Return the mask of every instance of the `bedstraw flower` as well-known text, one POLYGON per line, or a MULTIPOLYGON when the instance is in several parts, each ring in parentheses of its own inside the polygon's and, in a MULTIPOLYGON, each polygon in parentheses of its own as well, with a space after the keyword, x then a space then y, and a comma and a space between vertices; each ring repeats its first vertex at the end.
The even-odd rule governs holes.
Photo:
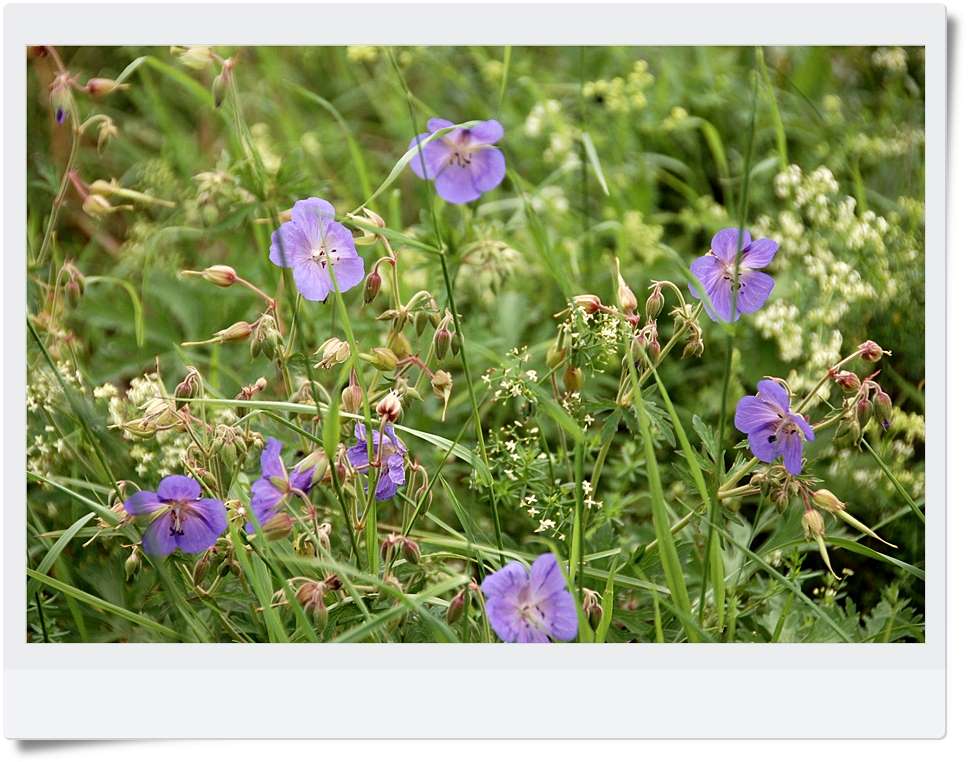
POLYGON ((745 396, 738 403, 735 415, 735 427, 747 435, 751 451, 759 460, 770 463, 782 456, 785 469, 792 475, 798 475, 802 469, 803 440, 813 441, 815 437, 813 429, 803 416, 791 411, 788 393, 778 382, 768 379, 758 382, 757 396, 745 396))
MULTIPOLYGON (((751 313, 761 308, 769 296, 774 286, 774 279, 758 270, 769 265, 778 248, 778 243, 769 239, 752 240, 748 231, 744 231, 740 255, 739 268, 735 262, 738 252, 738 229, 728 228, 719 231, 712 239, 710 252, 694 260, 690 268, 708 296, 710 304, 703 303, 711 319, 734 323, 741 314, 751 313)), ((695 298, 701 298, 701 292, 691 283, 688 288, 695 298)))
POLYGON ((536 558, 529 573, 521 563, 514 561, 484 579, 480 587, 486 597, 485 610, 492 628, 503 641, 521 643, 547 643, 552 639, 567 641, 574 639, 578 631, 578 618, 574 599, 567 589, 565 580, 554 554, 546 553, 536 558))
MULTIPOLYGON (((502 125, 496 120, 486 120, 470 128, 456 129, 422 147, 409 164, 418 177, 434 181, 437 193, 448 203, 463 204, 475 200, 501 183, 505 175, 505 159, 503 153, 493 145, 500 141, 504 132, 502 125)), ((422 133, 411 141, 409 148, 413 148, 436 131, 453 126, 453 122, 439 118, 431 118, 427 124, 428 132, 422 133)))
POLYGON ((157 492, 139 491, 127 499, 124 504, 125 511, 132 516, 150 515, 151 521, 142 538, 143 549, 150 555, 163 557, 169 555, 177 548, 187 553, 198 553, 213 546, 218 538, 227 529, 227 515, 225 505, 217 499, 201 499, 201 486, 194 479, 179 475, 170 475, 161 480, 157 492))
POLYGON ((291 220, 281 225, 272 235, 269 258, 275 265, 291 269, 297 289, 305 299, 312 301, 324 301, 333 289, 333 279, 342 294, 360 283, 364 277, 364 262, 357 252, 351 231, 336 221, 334 207, 328 202, 318 198, 309 198, 296 202, 293 208, 291 220), (328 269, 332 265, 333 277, 328 269))

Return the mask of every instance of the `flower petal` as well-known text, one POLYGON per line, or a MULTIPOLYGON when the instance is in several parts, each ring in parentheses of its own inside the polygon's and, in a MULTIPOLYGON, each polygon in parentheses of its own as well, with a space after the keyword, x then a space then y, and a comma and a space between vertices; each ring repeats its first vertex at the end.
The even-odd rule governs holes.
POLYGON ((578 633, 578 618, 575 601, 571 593, 564 589, 560 589, 551 596, 536 604, 549 633, 557 640, 568 641, 574 639, 578 633))
POLYGON ((475 186, 472 172, 469 168, 454 164, 450 164, 443 167, 436 176, 435 187, 439 196, 449 203, 458 204, 466 203, 477 199, 481 194, 475 186))
POLYGON ((376 485, 375 498, 382 501, 390 499, 395 495, 399 485, 394 480, 387 469, 382 469, 376 485))
POLYGON ((369 467, 369 459, 368 450, 366 442, 358 442, 358 443, 347 449, 347 458, 351 466, 358 472, 365 472, 369 467))
POLYGON ((296 263, 307 259, 312 253, 312 246, 302 231, 292 222, 286 222, 272 233, 269 258, 271 262, 281 267, 291 267, 296 263))
POLYGON ((783 457, 784 467, 790 474, 795 475, 799 474, 802 469, 802 460, 803 444, 800 434, 786 434, 779 437, 779 452, 783 457))
POLYGON ((791 413, 789 417, 793 420, 795 424, 799 427, 808 441, 815 441, 815 434, 813 428, 804 417, 799 414, 791 413))
MULTIPOLYGON (((441 137, 421 147, 421 151, 416 153, 410 162, 410 167, 415 174, 422 179, 432 179, 436 177, 441 168, 446 162, 452 151, 441 137)), ((419 140, 423 141, 432 133, 423 133, 410 141, 408 150, 414 148, 419 140)))
MULTIPOLYGON (((691 271, 701 283, 709 300, 709 305, 704 301, 704 307, 707 313, 712 319, 729 322, 732 305, 731 282, 724 264, 717 256, 705 255, 694 260, 690 267, 691 271)), ((701 293, 691 282, 688 286, 692 295, 697 298, 701 298, 701 293)), ((734 320, 739 319, 739 312, 734 312, 734 320)))
POLYGON ((764 427, 751 432, 748 436, 748 441, 750 449, 754 456, 763 462, 770 463, 774 461, 779 453, 779 447, 775 427, 764 427))
POLYGON ((175 535, 174 539, 177 546, 186 553, 198 553, 213 546, 220 535, 224 533, 228 525, 226 508, 221 501, 213 499, 203 499, 195 502, 190 510, 185 513, 181 525, 182 533, 175 535))
POLYGON ((333 206, 328 202, 320 198, 312 197, 295 202, 292 212, 292 221, 303 234, 312 248, 317 248, 323 239, 327 224, 335 218, 335 211, 333 206))
POLYGON ((471 156, 471 163, 470 170, 474 186, 479 193, 485 193, 500 185, 505 175, 506 169, 505 159, 502 152, 498 149, 489 147, 475 151, 471 156))
POLYGON ((310 301, 325 301, 331 289, 331 282, 329 274, 323 265, 308 259, 294 263, 292 270, 294 279, 297 289, 304 298, 310 301))
POLYGON ((497 571, 485 577, 481 584, 481 589, 487 598, 511 596, 517 596, 521 589, 528 584, 528 574, 523 565, 517 561, 512 561, 497 571))
POLYGON ((565 589, 565 580, 554 553, 546 553, 537 557, 532 565, 529 583, 531 598, 537 602, 549 597, 565 589))
POLYGON ((441 118, 430 118, 427 123, 427 129, 432 133, 445 128, 453 126, 454 122, 441 118))
POLYGON ((498 596, 485 601, 485 610, 489 623, 500 639, 505 642, 526 642, 524 638, 522 620, 515 602, 507 598, 498 596))
POLYGON ((752 241, 749 246, 745 249, 741 263, 743 267, 752 268, 762 268, 769 265, 778 249, 778 244, 774 240, 764 238, 752 241))
MULTIPOLYGON (((711 242, 711 249, 724 263, 732 263, 738 252, 738 234, 739 232, 737 228, 726 228, 717 232, 714 236, 711 242)), ((751 237, 748 230, 744 230, 743 243, 741 248, 746 248, 751 242, 751 237)))
POLYGON ((130 515, 134 516, 148 514, 164 506, 164 504, 155 492, 145 491, 139 491, 128 498, 124 503, 124 509, 130 515))
POLYGON ((254 482, 251 489, 251 505, 253 513, 260 524, 264 523, 284 499, 283 493, 268 479, 262 478, 254 482))
POLYGON ((159 557, 164 557, 172 553, 176 547, 175 539, 172 529, 172 512, 168 511, 160 516, 148 526, 142 538, 142 545, 145 552, 149 555, 159 557))
POLYGON ((774 286, 774 281, 772 277, 759 271, 748 271, 740 275, 740 287, 737 297, 737 308, 740 313, 748 314, 754 312, 762 307, 768 298, 774 286))
POLYGON ((304 492, 308 491, 312 486, 313 482, 314 468, 309 468, 297 473, 296 469, 291 470, 290 481, 292 488, 304 492))
POLYGON ((196 500, 201 494, 201 486, 192 478, 180 475, 170 475, 162 479, 158 488, 158 496, 164 501, 169 502, 178 500, 191 501, 196 500))
POLYGON ((789 397, 785 387, 776 381, 769 379, 762 379, 757 386, 759 397, 778 406, 785 412, 789 410, 790 406, 789 397))
POLYGON ((490 145, 499 142, 502 138, 504 134, 503 126, 495 119, 484 121, 468 130, 472 144, 486 144, 490 145))
POLYGON ((268 478, 274 476, 285 478, 286 474, 285 468, 281 457, 281 453, 283 446, 281 441, 272 437, 268 437, 265 445, 260 456, 261 475, 268 478))
POLYGON ((735 414, 735 427, 743 433, 747 434, 767 426, 775 427, 784 417, 783 412, 777 409, 776 406, 756 396, 745 396, 738 402, 735 414))

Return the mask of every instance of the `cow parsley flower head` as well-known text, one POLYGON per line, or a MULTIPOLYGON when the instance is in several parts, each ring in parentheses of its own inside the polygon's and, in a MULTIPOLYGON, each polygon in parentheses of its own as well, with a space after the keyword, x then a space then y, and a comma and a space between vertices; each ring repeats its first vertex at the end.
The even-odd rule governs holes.
MULTIPOLYGON (((396 494, 397 489, 406 482, 405 465, 406 446, 395 434, 392 424, 386 423, 377 431, 372 432, 373 453, 379 472, 375 493, 376 500, 388 500, 396 494)), ((367 429, 363 423, 356 423, 355 430, 357 443, 347 449, 347 458, 353 468, 359 472, 366 472, 370 466, 367 442, 367 429)))
POLYGON ((748 440, 751 451, 759 460, 769 463, 782 456, 785 469, 792 475, 798 475, 802 469, 803 440, 813 441, 815 437, 813 429, 804 417, 791 410, 787 391, 776 381, 765 379, 759 382, 757 396, 744 396, 738 403, 735 414, 735 425, 738 430, 748 435, 748 440))
POLYGON ((538 557, 532 565, 530 574, 521 563, 514 561, 484 579, 480 587, 486 597, 485 610, 491 626, 503 641, 522 643, 546 643, 553 639, 567 641, 574 639, 578 631, 578 618, 574 599, 566 587, 565 580, 554 554, 548 552, 538 557))
POLYGON ((328 202, 318 198, 310 198, 295 202, 291 220, 283 224, 272 234, 269 258, 275 265, 291 269, 297 289, 304 298, 311 301, 324 301, 333 289, 333 279, 342 294, 360 283, 364 277, 364 262, 357 252, 351 231, 336 221, 334 207, 328 202), (334 278, 328 269, 331 265, 334 278))
MULTIPOLYGON (((424 146, 413 158, 410 163, 411 168, 420 178, 434 180, 436 192, 446 201, 455 204, 463 204, 475 200, 501 183, 505 175, 505 159, 503 153, 493 145, 502 139, 504 131, 502 126, 497 120, 486 120, 470 128, 456 129, 424 146)), ((453 126, 453 122, 439 118, 431 118, 427 124, 428 132, 419 135, 411 141, 409 148, 413 147, 437 130, 453 126)))
MULTIPOLYGON (((755 312, 764 305, 774 286, 774 280, 768 275, 758 271, 770 264, 778 248, 778 244, 770 239, 751 240, 750 233, 745 229, 741 246, 739 268, 735 260, 738 254, 738 239, 739 231, 735 228, 726 228, 716 233, 711 242, 711 249, 707 254, 696 259, 691 265, 690 269, 702 286, 711 304, 703 303, 711 319, 734 323, 743 314, 755 312)), ((688 288, 695 298, 701 298, 701 292, 691 283, 688 288)))
POLYGON ((194 479, 179 475, 170 475, 161 480, 157 492, 139 491, 127 499, 124 504, 125 511, 132 516, 149 515, 152 519, 141 540, 145 552, 151 555, 164 557, 170 554, 177 548, 187 553, 198 553, 213 546, 218 538, 227 528, 227 515, 225 505, 217 499, 201 499, 201 487, 194 479))
MULTIPOLYGON (((261 476, 252 486, 251 495, 251 504, 253 513, 261 527, 274 515, 281 504, 295 491, 306 492, 312 486, 313 468, 299 471, 295 468, 288 472, 281 458, 282 444, 279 440, 269 437, 260 458, 261 476)), ((247 532, 254 532, 251 522, 246 525, 247 532)))

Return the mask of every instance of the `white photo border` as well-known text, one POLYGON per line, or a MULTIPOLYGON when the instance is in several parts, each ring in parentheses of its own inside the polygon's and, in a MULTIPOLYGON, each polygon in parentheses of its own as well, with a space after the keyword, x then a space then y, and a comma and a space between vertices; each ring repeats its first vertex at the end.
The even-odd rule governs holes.
POLYGON ((541 5, 195 5, 8 5, 4 11, 4 358, 12 372, 4 374, 4 734, 13 738, 217 737, 939 737, 945 734, 946 404, 945 373, 946 247, 946 13, 943 5, 661 5, 590 4, 541 5), (420 44, 437 45, 900 45, 925 47, 925 113, 926 421, 926 642, 921 644, 645 644, 559 645, 543 648, 510 645, 26 644, 26 628, 25 395, 26 87, 26 44, 111 45, 168 45, 173 43, 244 45, 420 44), (449 23, 421 24, 428 10, 449 23))

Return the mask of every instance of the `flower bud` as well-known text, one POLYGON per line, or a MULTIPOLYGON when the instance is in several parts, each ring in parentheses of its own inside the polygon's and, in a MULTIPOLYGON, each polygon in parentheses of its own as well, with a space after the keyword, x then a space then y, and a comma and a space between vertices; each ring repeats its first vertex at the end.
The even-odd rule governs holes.
POLYGON ((600 596, 598 592, 587 588, 583 588, 583 599, 582 608, 588 619, 591 626, 596 629, 600 621, 603 611, 600 601, 600 596))
POLYGON ((802 517, 802 525, 805 535, 808 539, 814 539, 825 536, 825 528, 823 516, 814 508, 806 509, 802 517))
POLYGON ((90 78, 83 88, 94 97, 100 97, 127 86, 121 85, 112 79, 106 78, 90 78))
POLYGON ((404 537, 401 542, 403 555, 409 562, 415 565, 419 565, 421 556, 420 548, 417 542, 408 537, 404 537))
POLYGON ((274 317, 268 313, 264 313, 255 323, 253 327, 250 346, 250 354, 253 359, 261 354, 270 359, 274 358, 281 339, 274 317))
POLYGON ((646 300, 645 311, 647 320, 655 320, 661 313, 665 302, 661 286, 657 284, 654 285, 650 295, 646 300))
POLYGON ((857 347, 863 360, 871 362, 878 362, 882 357, 884 352, 878 344, 871 340, 867 340, 857 347))
POLYGON ((879 388, 873 398, 874 409, 884 430, 887 430, 890 425, 892 414, 892 402, 889 395, 879 388))
POLYGON ((172 46, 170 50, 172 54, 177 56, 179 61, 184 65, 196 70, 201 70, 207 67, 213 59, 213 54, 209 47, 205 46, 192 46, 187 48, 179 46, 172 46))
POLYGON ((658 361, 661 353, 661 346, 655 333, 651 338, 647 345, 647 349, 650 358, 654 364, 658 361))
POLYGON ((307 471, 312 471, 311 484, 314 484, 322 480, 326 479, 329 473, 329 460, 324 450, 320 449, 316 449, 303 458, 295 465, 294 469, 297 473, 301 474, 307 471))
POLYGON ((390 533, 381 544, 380 549, 381 556, 386 564, 390 564, 393 559, 395 551, 402 538, 398 535, 390 533))
POLYGON ((202 272, 203 279, 220 287, 229 287, 239 280, 236 271, 230 265, 212 265, 202 272))
POLYGON ((855 373, 848 371, 836 371, 832 377, 836 383, 848 392, 856 392, 860 389, 861 383, 858 377, 855 373))
POLYGON ((565 387, 569 392, 578 392, 582 388, 584 379, 582 369, 576 366, 569 366, 564 373, 563 380, 565 387))
POLYGON ((392 371, 396 369, 398 359, 396 355, 391 349, 384 347, 378 347, 371 350, 371 364, 379 370, 392 371))
POLYGON ((546 365, 551 369, 556 368, 565 358, 567 353, 565 347, 559 347, 557 343, 551 345, 547 351, 545 361, 546 359, 546 365))
POLYGON ((124 564, 125 574, 126 580, 130 580, 140 569, 142 564, 140 554, 137 546, 132 549, 131 553, 127 558, 124 564))
POLYGON ((574 297, 575 304, 589 314, 593 314, 599 311, 602 307, 602 303, 599 297, 593 294, 584 294, 574 297))
POLYGON ((699 335, 695 335, 685 344, 682 358, 697 357, 703 356, 704 346, 702 339, 699 335))
POLYGON ((196 587, 200 587, 211 565, 211 553, 205 552, 198 560, 193 567, 192 578, 193 583, 196 587))
POLYGON ((230 70, 224 66, 222 70, 213 80, 212 85, 212 91, 213 101, 215 108, 219 108, 224 100, 228 89, 230 70))
POLYGON ((379 293, 382 282, 381 276, 375 268, 366 278, 364 293, 364 303, 368 304, 374 301, 379 293))
POLYGON ((305 582, 297 589, 297 599, 307 613, 312 616, 318 627, 325 627, 328 615, 325 598, 328 587, 325 582, 305 582))
POLYGON ((378 403, 375 409, 378 416, 392 423, 398 420, 402 412, 402 406, 398 394, 394 391, 389 391, 378 403))
POLYGON ((245 340, 251 335, 253 330, 252 325, 245 321, 238 321, 227 328, 218 331, 215 335, 220 343, 245 340))
POLYGON ((858 402, 855 408, 856 419, 859 427, 863 429, 866 427, 872 416, 873 412, 873 406, 870 400, 866 397, 862 397, 858 402))
POLYGON ((203 380, 199 371, 193 366, 188 366, 186 375, 180 383, 175 387, 174 394, 176 398, 184 399, 195 398, 201 396, 204 387, 203 380))
POLYGON ((442 325, 435 333, 434 338, 435 355, 439 361, 444 360, 451 347, 451 343, 453 338, 453 334, 447 327, 442 325))
POLYGON ((625 281, 621 274, 617 274, 618 282, 618 303, 621 309, 626 313, 635 313, 638 306, 638 302, 635 294, 625 281))
POLYGON ((389 343, 389 347, 397 357, 408 357, 413 353, 411 345, 406 336, 398 331, 395 331, 393 334, 389 343))
POLYGON ((449 625, 452 625, 460 619, 466 609, 467 601, 465 590, 461 590, 453 597, 449 603, 446 614, 446 620, 449 625))
POLYGON ((57 124, 63 124, 72 109, 73 103, 73 98, 70 77, 68 74, 64 73, 58 75, 51 84, 50 89, 50 100, 54 113, 57 124))
POLYGON ((351 375, 351 381, 341 394, 341 402, 343 410, 350 413, 355 413, 360 409, 363 399, 363 391, 356 380, 355 375, 351 375))
POLYGON ((274 541, 288 537, 294 524, 294 520, 288 513, 282 512, 277 512, 262 524, 262 530, 267 540, 274 541))
POLYGON ((318 355, 322 358, 314 367, 318 368, 329 369, 344 362, 349 358, 351 353, 349 343, 335 337, 331 337, 324 342, 313 354, 318 355))
POLYGON ((837 513, 844 510, 845 504, 836 497, 833 493, 826 489, 819 489, 814 492, 812 496, 812 500, 817 507, 823 510, 833 513, 837 513))

